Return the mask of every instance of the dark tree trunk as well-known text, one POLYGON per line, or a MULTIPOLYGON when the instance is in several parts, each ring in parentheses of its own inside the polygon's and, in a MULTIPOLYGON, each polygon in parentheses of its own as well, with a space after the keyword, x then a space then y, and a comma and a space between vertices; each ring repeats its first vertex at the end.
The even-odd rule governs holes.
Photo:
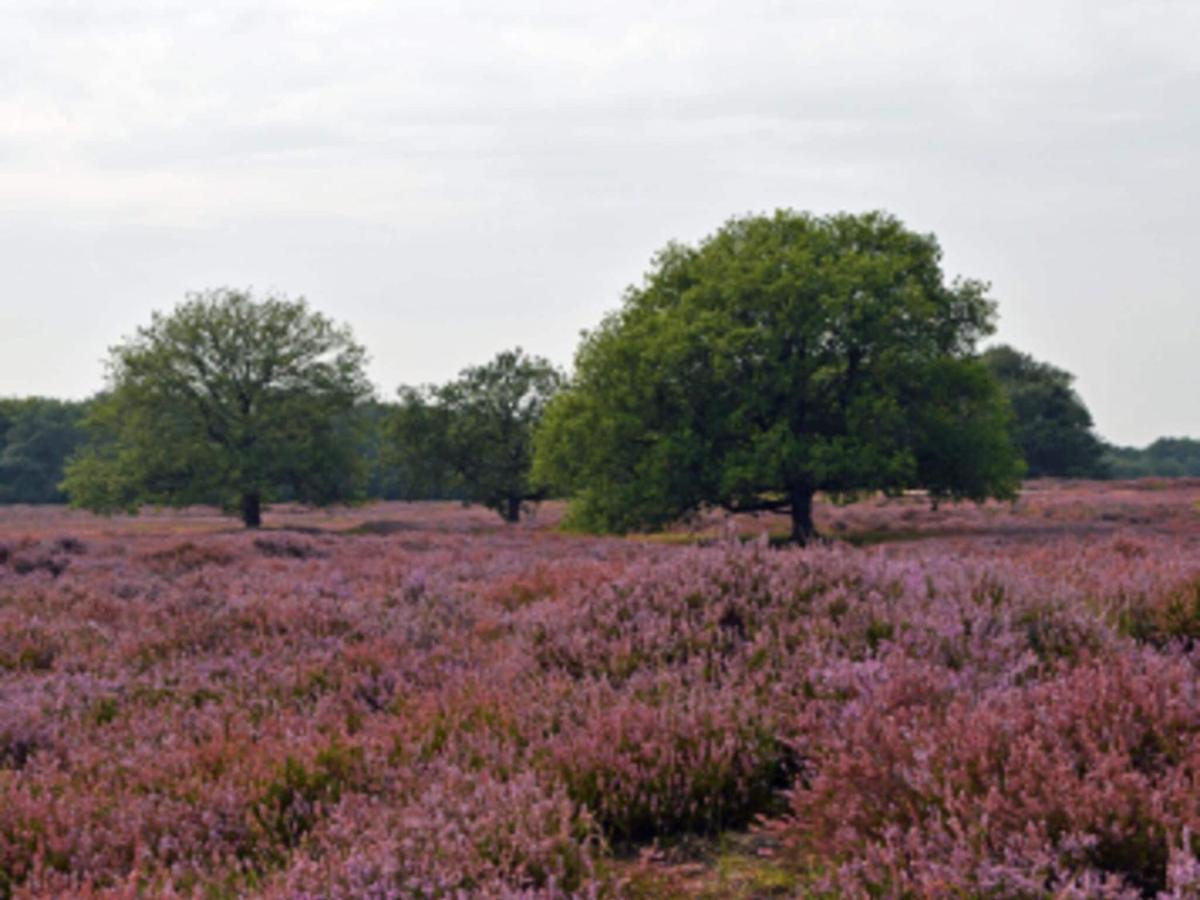
POLYGON ((243 522, 247 528, 259 528, 261 525, 261 497, 256 493, 248 493, 242 495, 241 506, 241 513, 243 522))
POLYGON ((511 523, 515 523, 519 521, 521 508, 521 498, 511 496, 506 498, 506 504, 505 509, 502 515, 505 521, 511 523))
POLYGON ((797 488, 792 488, 789 492, 790 507, 792 522, 791 540, 801 546, 805 546, 816 534, 812 516, 812 511, 814 492, 812 488, 805 486, 797 488))

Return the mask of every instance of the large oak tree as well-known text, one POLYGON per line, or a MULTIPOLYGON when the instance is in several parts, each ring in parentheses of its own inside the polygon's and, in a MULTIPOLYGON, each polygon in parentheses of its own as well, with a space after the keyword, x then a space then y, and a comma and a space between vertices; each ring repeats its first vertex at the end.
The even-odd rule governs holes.
POLYGON ((997 386, 973 354, 978 340, 992 330, 994 307, 980 281, 944 279, 936 238, 912 232, 886 213, 816 215, 784 210, 769 216, 736 217, 695 247, 673 243, 658 254, 642 285, 628 289, 622 306, 581 342, 572 380, 550 405, 538 437, 534 475, 572 496, 571 518, 582 528, 617 531, 658 527, 708 504, 734 511, 790 510, 793 538, 801 543, 813 535, 812 502, 818 490, 848 499, 861 492, 927 487, 935 498, 1011 497, 1019 482, 1020 464, 1007 432, 1010 414, 997 386))

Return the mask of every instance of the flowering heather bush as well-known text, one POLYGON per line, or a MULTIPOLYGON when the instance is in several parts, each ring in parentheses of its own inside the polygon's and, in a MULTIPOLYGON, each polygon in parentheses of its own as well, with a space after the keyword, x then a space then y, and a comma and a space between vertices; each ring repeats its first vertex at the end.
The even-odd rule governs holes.
POLYGON ((837 712, 838 726, 807 729, 802 742, 813 772, 790 792, 791 816, 773 825, 795 855, 812 854, 839 867, 828 883, 841 892, 867 891, 880 896, 938 896, 954 888, 974 896, 1157 896, 1170 889, 1183 896, 1200 889, 1199 847, 1200 706, 1194 661, 1134 651, 1064 669, 1039 682, 997 688, 978 694, 954 689, 935 668, 908 661, 884 665, 869 688, 837 712))
POLYGON ((400 806, 361 793, 337 808, 323 823, 310 852, 296 853, 287 869, 265 884, 265 895, 285 897, 431 897, 476 894, 500 897, 537 893, 551 896, 577 892, 593 877, 592 855, 598 847, 596 834, 589 821, 563 793, 539 782, 535 773, 525 772, 502 779, 449 766, 425 771, 429 787, 415 793, 410 801, 400 806))
MULTIPOLYGON (((822 527, 857 540, 794 551, 726 538, 705 545, 581 538, 551 531, 557 513, 510 528, 453 505, 383 505, 355 513, 277 512, 260 534, 229 532, 220 517, 201 511, 104 521, 64 511, 12 508, 0 514, 0 896, 152 896, 393 897, 622 895, 629 850, 732 829, 754 829, 804 889, 843 896, 1194 896, 1200 889, 1200 711, 1194 643, 1200 631, 1200 487, 1184 483, 1153 490, 1132 486, 1045 486, 1013 506, 946 507, 931 514, 909 499, 817 510, 822 527)), ((714 526, 750 534, 771 522, 746 520, 714 526)))
POLYGON ((726 828, 743 826, 756 815, 771 808, 775 792, 788 784, 788 751, 756 711, 743 709, 739 697, 731 691, 714 691, 709 697, 677 688, 677 701, 661 694, 646 700, 627 700, 603 690, 585 700, 579 722, 555 747, 555 760, 571 797, 592 812, 607 834, 617 841, 628 842, 681 833, 714 833, 726 828))

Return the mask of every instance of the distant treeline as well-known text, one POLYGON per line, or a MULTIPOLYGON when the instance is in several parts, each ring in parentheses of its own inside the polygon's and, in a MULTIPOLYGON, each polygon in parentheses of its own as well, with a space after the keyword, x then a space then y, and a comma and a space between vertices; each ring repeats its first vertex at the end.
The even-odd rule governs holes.
MULTIPOLYGON (((0 504, 50 504, 67 502, 60 487, 66 462, 88 438, 83 423, 91 401, 70 401, 42 397, 0 398, 0 504)), ((1017 430, 1031 477, 1081 477, 1127 479, 1150 477, 1200 477, 1200 440, 1164 436, 1144 448, 1122 447, 1097 441, 1100 453, 1079 451, 1079 428, 1071 438, 1049 439, 1045 416, 1050 404, 1037 404, 1009 393, 1017 416, 1017 430)), ((365 472, 365 499, 398 500, 465 499, 464 487, 441 466, 415 452, 395 452, 395 434, 419 432, 427 411, 407 397, 396 403, 372 400, 357 407, 359 452, 365 472)))
MULTIPOLYGON (((67 460, 88 440, 84 421, 92 401, 70 401, 41 397, 0 398, 0 504, 51 504, 67 502, 66 496, 60 488, 67 460)), ((463 489, 447 477, 441 467, 422 465, 420 460, 385 452, 388 430, 395 427, 397 419, 405 415, 401 404, 373 400, 358 406, 355 414, 362 418, 353 432, 358 435, 359 455, 365 469, 364 490, 366 499, 403 500, 462 499, 463 489)), ((288 501, 285 488, 281 501, 288 501)))
POLYGON ((1158 439, 1143 449, 1107 445, 1101 462, 1109 477, 1119 479, 1133 479, 1145 477, 1200 477, 1200 441, 1190 438, 1164 437, 1158 439))
POLYGON ((0 503, 61 503, 67 500, 59 485, 63 478, 65 462, 87 438, 82 422, 89 403, 38 397, 22 398, 0 399, 0 503))

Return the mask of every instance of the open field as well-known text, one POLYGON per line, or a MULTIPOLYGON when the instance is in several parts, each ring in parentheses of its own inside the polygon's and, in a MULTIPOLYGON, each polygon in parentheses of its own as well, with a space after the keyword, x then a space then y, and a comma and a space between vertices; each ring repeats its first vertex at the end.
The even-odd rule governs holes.
POLYGON ((418 897, 470 895, 1151 897, 1200 895, 1200 482, 1033 484, 1018 503, 927 507, 918 497, 817 509, 818 528, 839 540, 808 549, 772 549, 765 536, 784 521, 711 519, 648 539, 590 538, 558 532, 555 506, 517 527, 451 504, 383 504, 334 512, 272 511, 257 534, 202 510, 106 520, 55 508, 0 508, 0 895, 418 897))

